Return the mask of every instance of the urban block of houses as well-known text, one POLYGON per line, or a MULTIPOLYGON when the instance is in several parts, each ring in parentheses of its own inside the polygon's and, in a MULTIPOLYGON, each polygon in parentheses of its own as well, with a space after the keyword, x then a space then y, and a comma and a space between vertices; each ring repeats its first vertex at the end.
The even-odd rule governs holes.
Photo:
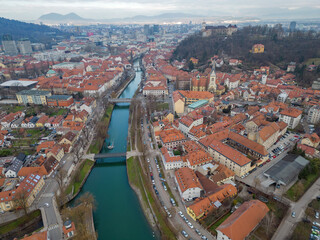
POLYGON ((180 131, 176 129, 171 129, 167 130, 161 131, 159 135, 162 146, 167 148, 171 150, 172 149, 177 148, 177 147, 182 145, 187 139, 184 134, 180 131))
POLYGON ((176 169, 183 167, 184 163, 180 155, 175 156, 172 151, 169 151, 166 147, 162 147, 161 150, 162 156, 162 160, 165 170, 169 170, 176 169))
POLYGON ((251 169, 251 163, 252 161, 243 154, 242 153, 223 143, 219 141, 213 140, 209 146, 209 152, 215 161, 216 161, 224 165, 231 170, 238 176, 240 177, 244 175, 250 171, 251 169))
POLYGON ((237 194, 237 190, 233 185, 229 184, 226 184, 219 187, 216 192, 202 199, 200 199, 191 205, 187 207, 187 212, 191 218, 195 221, 201 218, 205 217, 213 211, 221 206, 221 204, 225 199, 230 198, 236 195, 237 194))

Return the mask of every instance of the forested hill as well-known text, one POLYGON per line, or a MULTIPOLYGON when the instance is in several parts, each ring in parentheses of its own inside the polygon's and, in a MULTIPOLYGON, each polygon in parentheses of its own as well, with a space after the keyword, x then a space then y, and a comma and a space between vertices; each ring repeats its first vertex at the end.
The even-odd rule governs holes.
POLYGON ((1 18, 0 16, 0 37, 1 39, 4 34, 11 34, 14 40, 18 40, 21 38, 28 38, 33 42, 45 42, 43 43, 50 41, 53 37, 60 36, 68 36, 68 33, 63 32, 57 29, 44 25, 40 25, 13 20, 5 19, 7 18, 1 18))
POLYGON ((173 53, 172 60, 176 59, 180 60, 184 59, 188 60, 192 57, 199 59, 199 64, 201 65, 206 63, 212 56, 216 54, 218 55, 225 54, 233 58, 238 58, 242 60, 247 64, 252 65, 258 65, 271 63, 283 68, 284 66, 290 62, 302 63, 311 58, 320 58, 320 34, 313 32, 301 32, 299 31, 291 33, 285 32, 281 25, 276 25, 275 27, 261 26, 250 26, 240 29, 231 36, 214 35, 207 37, 202 37, 200 32, 191 36, 182 41, 173 53), (265 52, 261 54, 254 54, 250 53, 251 47, 257 43, 265 44, 265 52))

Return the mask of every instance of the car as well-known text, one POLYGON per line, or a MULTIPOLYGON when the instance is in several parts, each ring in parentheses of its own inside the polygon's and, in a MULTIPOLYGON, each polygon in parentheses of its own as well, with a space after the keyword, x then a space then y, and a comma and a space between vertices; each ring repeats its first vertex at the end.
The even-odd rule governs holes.
POLYGON ((147 160, 148 164, 150 161, 148 157, 147 160))
POLYGON ((49 207, 50 206, 49 203, 45 203, 44 206, 49 207))
POLYGON ((320 224, 317 222, 313 222, 313 225, 316 226, 320 227, 320 224))
POLYGON ((201 239, 206 240, 207 240, 207 237, 203 235, 202 234, 201 239))
POLYGON ((195 227, 189 222, 187 223, 190 228, 193 229, 195 227))
POLYGON ((181 232, 183 236, 187 238, 189 236, 186 231, 182 230, 181 232))
POLYGON ((164 206, 165 211, 167 211, 168 210, 166 206, 164 206))
POLYGON ((273 158, 276 158, 276 155, 274 155, 273 158))
POLYGON ((270 162, 272 160, 269 159, 265 162, 270 162))
POLYGON ((195 232, 200 236, 201 236, 201 232, 197 229, 195 229, 195 232))
POLYGON ((316 211, 315 214, 315 218, 318 219, 319 219, 319 212, 316 211))
POLYGON ((294 219, 296 217, 296 213, 293 211, 291 215, 294 219))
POLYGON ((158 196, 159 193, 158 190, 155 190, 155 192, 158 196))
POLYGON ((159 177, 162 178, 162 174, 160 172, 159 177))
POLYGON ((176 206, 175 200, 172 198, 171 197, 170 201, 174 207, 175 206, 176 206))
POLYGON ((178 213, 180 216, 180 217, 184 218, 184 216, 182 212, 183 211, 179 211, 178 213))

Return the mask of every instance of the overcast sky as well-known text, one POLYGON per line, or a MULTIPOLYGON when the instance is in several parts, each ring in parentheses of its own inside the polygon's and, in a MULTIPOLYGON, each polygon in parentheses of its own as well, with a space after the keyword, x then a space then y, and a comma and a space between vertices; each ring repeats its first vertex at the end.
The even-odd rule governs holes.
POLYGON ((288 14, 292 13, 293 16, 299 12, 307 17, 320 17, 320 0, 218 0, 128 0, 0 0, 0 17, 22 20, 33 20, 38 19, 41 15, 53 12, 64 14, 74 12, 84 18, 104 19, 121 17, 131 17, 137 15, 153 15, 170 12, 177 12, 190 13, 207 16, 219 16, 223 15, 234 16, 269 16, 279 13, 280 17, 283 11, 288 14), (308 14, 308 11, 313 14, 308 14))

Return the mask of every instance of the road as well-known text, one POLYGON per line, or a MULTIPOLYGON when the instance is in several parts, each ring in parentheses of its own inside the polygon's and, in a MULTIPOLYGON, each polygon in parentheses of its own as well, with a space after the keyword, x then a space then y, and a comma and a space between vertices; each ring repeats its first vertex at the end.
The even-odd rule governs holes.
MULTIPOLYGON (((148 133, 150 132, 150 124, 146 124, 146 120, 144 117, 143 132, 143 139, 146 143, 147 151, 147 157, 151 163, 144 163, 151 166, 152 171, 155 182, 155 186, 158 192, 158 197, 163 207, 166 206, 171 213, 172 217, 168 219, 175 228, 179 230, 179 239, 185 239, 181 233, 182 230, 186 231, 191 239, 201 239, 201 237, 195 232, 195 228, 199 229, 201 233, 205 235, 210 240, 216 239, 197 222, 190 218, 187 213, 183 202, 181 201, 181 197, 177 194, 176 190, 176 186, 173 179, 168 176, 168 174, 164 171, 165 177, 173 194, 174 194, 179 206, 175 207, 171 204, 170 199, 171 198, 168 192, 164 190, 164 188, 160 179, 156 164, 155 159, 158 155, 161 159, 161 152, 157 149, 151 149, 148 133), (177 212, 182 211, 184 215, 194 227, 192 230, 177 212)), ((164 169, 162 165, 161 161, 157 161, 160 168, 164 169)), ((145 106, 145 102, 143 100, 142 105, 145 106)))
POLYGON ((283 219, 280 225, 277 230, 273 236, 272 240, 284 240, 289 239, 288 233, 292 233, 296 224, 301 221, 304 216, 305 211, 309 202, 313 199, 320 195, 320 177, 308 190, 301 198, 298 202, 294 203, 291 203, 290 210, 287 214, 283 219), (290 215, 293 211, 296 213, 296 217, 294 218, 290 215))
MULTIPOLYGON (((266 171, 286 156, 289 151, 291 150, 295 143, 289 140, 290 139, 294 137, 294 134, 289 134, 285 139, 280 141, 276 144, 269 148, 268 151, 272 156, 272 150, 280 146, 281 145, 285 146, 284 145, 285 142, 287 142, 291 145, 288 145, 288 149, 283 151, 282 153, 275 158, 271 158, 270 162, 261 167, 257 167, 257 170, 253 172, 246 177, 242 179, 242 178, 237 177, 237 180, 246 184, 253 187, 257 187, 260 190, 266 193, 267 193, 274 190, 269 188, 268 189, 264 188, 260 185, 256 184, 255 180, 258 178, 260 181, 260 183, 267 179, 266 178, 263 174, 266 171)), ((280 189, 282 191, 276 191, 279 192, 285 192, 284 190, 280 189)), ((281 186, 281 188, 286 188, 283 186, 281 186)))

